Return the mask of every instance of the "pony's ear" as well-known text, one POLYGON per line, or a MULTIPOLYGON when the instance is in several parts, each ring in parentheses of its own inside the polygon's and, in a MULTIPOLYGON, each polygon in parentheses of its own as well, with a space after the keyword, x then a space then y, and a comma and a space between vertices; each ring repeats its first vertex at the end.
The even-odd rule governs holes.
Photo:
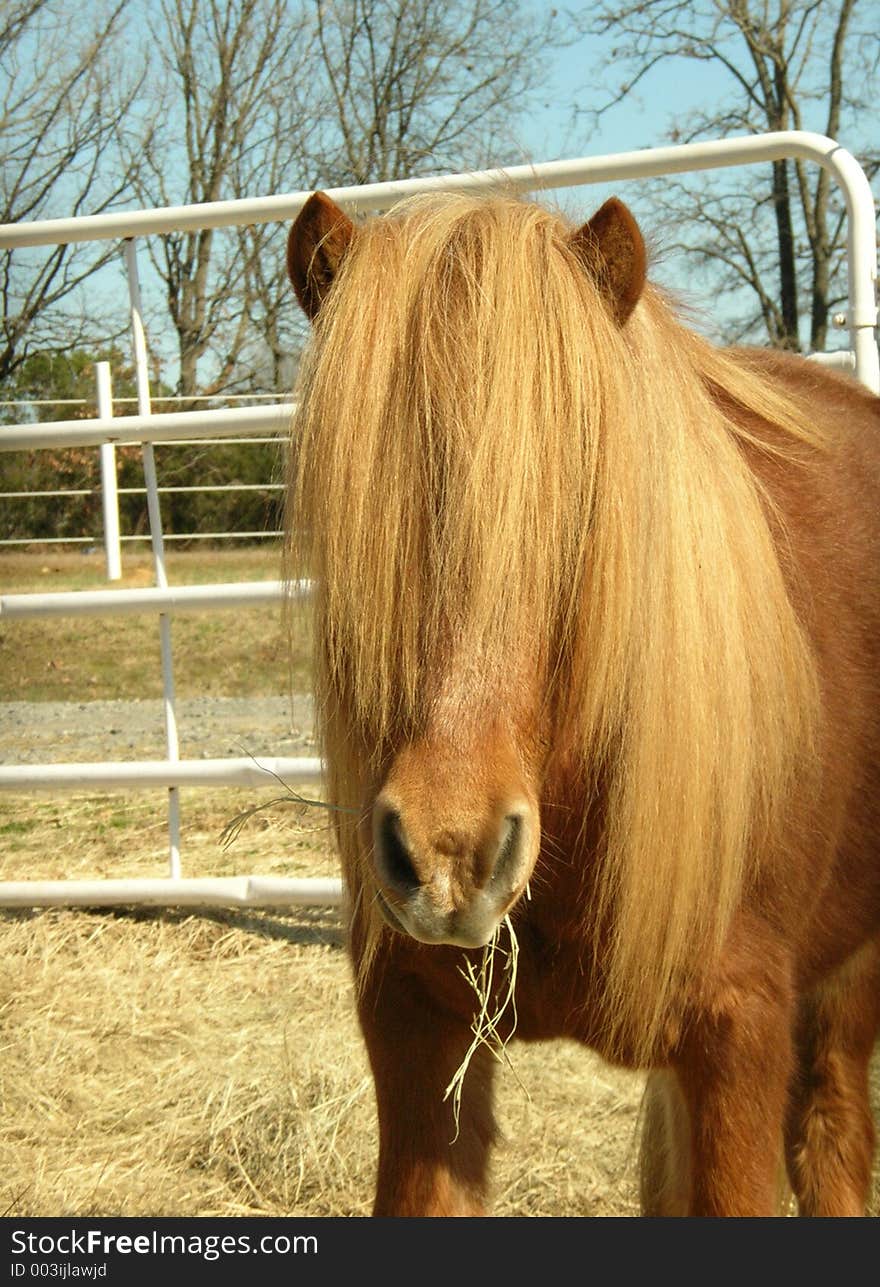
POLYGON ((595 280, 619 324, 624 325, 639 300, 645 282, 647 257, 643 238, 637 223, 630 211, 618 198, 612 197, 605 202, 591 219, 572 235, 571 246, 595 280))
POLYGON ((314 320, 331 286, 355 232, 354 223, 322 192, 315 192, 303 206, 288 236, 286 261, 288 274, 300 305, 310 320, 314 320))

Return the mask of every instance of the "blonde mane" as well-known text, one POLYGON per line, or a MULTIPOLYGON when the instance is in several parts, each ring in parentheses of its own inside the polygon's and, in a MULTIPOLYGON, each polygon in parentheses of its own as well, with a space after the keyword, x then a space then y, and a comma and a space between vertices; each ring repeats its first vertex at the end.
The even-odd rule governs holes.
MULTIPOLYGON (((422 725, 427 681, 452 630, 459 650, 501 667, 511 639, 531 638, 538 622, 549 657, 551 709, 585 785, 608 792, 591 916, 612 927, 605 1021, 647 1053, 675 1009, 675 997, 715 956, 746 886, 758 878, 752 854, 768 849, 791 783, 810 756, 817 709, 815 668, 780 565, 777 518, 748 461, 758 452, 799 450, 810 438, 803 413, 743 358, 713 348, 678 322, 659 293, 648 287, 626 327, 618 327, 570 243, 571 230, 558 216, 513 199, 454 196, 411 202, 361 227, 322 312, 300 375, 288 502, 291 569, 317 580, 315 684, 331 800, 346 809, 363 810, 390 748, 422 725)), ((357 922, 374 949, 384 931, 371 909, 374 884, 361 827, 340 813, 339 840, 357 922)))

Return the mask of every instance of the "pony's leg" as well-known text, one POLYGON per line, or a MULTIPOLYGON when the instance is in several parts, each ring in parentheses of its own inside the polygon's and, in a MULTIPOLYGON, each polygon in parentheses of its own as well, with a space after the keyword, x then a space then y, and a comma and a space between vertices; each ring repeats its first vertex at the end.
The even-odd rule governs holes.
POLYGON ((640 1150, 640 1192, 642 1215, 647 1216, 684 1216, 688 1214, 690 1194, 690 1129, 685 1102, 675 1074, 668 1071, 655 1071, 648 1076, 642 1108, 643 1116, 640 1150))
POLYGON ((483 1047, 475 1052, 464 1078, 457 1125, 451 1095, 444 1103, 444 1095, 469 1046, 472 1037, 468 1023, 440 1009, 423 991, 419 980, 380 967, 377 986, 368 985, 359 1003, 360 1020, 374 1076, 380 1141, 374 1216, 460 1216, 485 1214, 490 1150, 495 1137, 492 1097, 494 1055, 483 1047))
POLYGON ((690 1215, 707 1216, 768 1216, 776 1214, 779 1197, 779 1179, 783 1164, 783 1129, 794 1058, 792 1038, 794 1003, 789 956, 759 921, 747 926, 742 922, 715 979, 711 993, 688 1019, 674 1063, 690 1122, 690 1215))
POLYGON ((786 1131, 786 1156, 789 1178, 802 1215, 823 1216, 863 1216, 870 1186, 875 1134, 869 1095, 869 1064, 880 1021, 880 950, 874 945, 864 950, 805 1001, 797 1031, 799 1070, 794 1082, 786 1131))

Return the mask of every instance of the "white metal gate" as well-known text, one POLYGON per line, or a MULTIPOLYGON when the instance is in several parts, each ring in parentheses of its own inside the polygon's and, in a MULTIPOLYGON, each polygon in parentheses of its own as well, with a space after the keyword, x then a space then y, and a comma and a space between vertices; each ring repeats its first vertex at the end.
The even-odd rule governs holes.
MULTIPOLYGON (((183 877, 180 850, 179 788, 192 785, 265 785, 281 778, 301 782, 320 778, 322 765, 314 758, 184 760, 179 754, 169 618, 174 613, 230 609, 282 598, 279 581, 173 588, 167 581, 153 442, 287 433, 292 407, 284 402, 258 408, 158 414, 152 412, 137 263, 137 237, 196 228, 234 226, 293 219, 310 194, 303 193, 0 227, 0 246, 9 248, 99 240, 123 240, 130 299, 132 340, 138 391, 138 415, 117 420, 103 409, 95 419, 0 427, 0 451, 126 443, 142 443, 156 587, 149 589, 0 596, 0 620, 37 616, 152 612, 158 614, 162 656, 167 757, 158 761, 47 764, 40 766, 0 766, 0 791, 162 788, 168 790, 169 874, 162 880, 40 881, 0 882, 0 905, 241 904, 339 903, 340 882, 255 876, 195 880, 183 877)), ((867 386, 880 394, 880 366, 875 335, 877 266, 874 203, 868 179, 852 155, 829 138, 808 132, 786 132, 605 156, 328 190, 328 195, 352 213, 383 211, 405 196, 428 191, 493 189, 536 191, 765 162, 796 156, 826 168, 844 192, 848 218, 849 351, 830 360, 850 366, 867 386)))

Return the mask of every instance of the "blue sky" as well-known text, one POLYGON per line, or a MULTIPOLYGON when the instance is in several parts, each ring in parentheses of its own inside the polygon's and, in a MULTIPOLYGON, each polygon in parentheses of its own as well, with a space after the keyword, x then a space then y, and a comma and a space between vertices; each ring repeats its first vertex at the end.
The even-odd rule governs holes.
POLYGON ((595 155, 659 145, 668 141, 668 133, 678 116, 694 107, 711 101, 718 91, 718 72, 705 64, 673 62, 658 65, 626 99, 607 113, 596 132, 584 118, 579 128, 572 124, 572 107, 590 108, 602 100, 603 90, 597 81, 597 65, 604 49, 612 44, 611 39, 599 40, 584 37, 579 43, 555 54, 552 76, 552 99, 545 96, 545 108, 526 132, 527 143, 549 160, 557 156, 595 155))

